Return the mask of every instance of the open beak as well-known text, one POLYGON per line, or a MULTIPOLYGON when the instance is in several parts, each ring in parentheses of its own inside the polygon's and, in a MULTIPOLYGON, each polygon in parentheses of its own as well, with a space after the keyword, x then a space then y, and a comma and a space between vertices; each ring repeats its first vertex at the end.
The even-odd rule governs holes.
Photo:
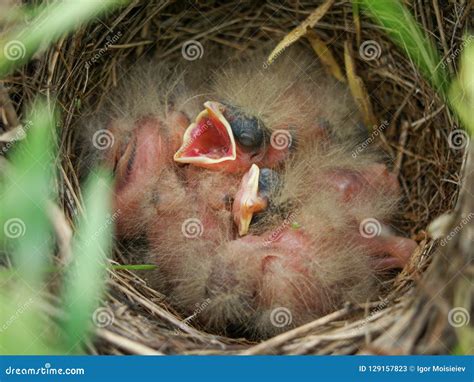
POLYGON ((205 108, 197 117, 195 121, 186 130, 183 137, 183 143, 174 156, 175 161, 181 163, 190 163, 207 167, 207 166, 227 161, 234 161, 236 158, 236 145, 234 136, 230 125, 222 113, 224 106, 217 102, 208 101, 203 104, 205 108))
POLYGON ((257 165, 253 164, 248 172, 244 175, 239 189, 236 195, 233 206, 233 211, 234 221, 238 227, 239 235, 242 236, 248 233, 249 227, 254 214, 266 209, 268 204, 268 199, 259 195, 259 184, 260 170, 257 165))

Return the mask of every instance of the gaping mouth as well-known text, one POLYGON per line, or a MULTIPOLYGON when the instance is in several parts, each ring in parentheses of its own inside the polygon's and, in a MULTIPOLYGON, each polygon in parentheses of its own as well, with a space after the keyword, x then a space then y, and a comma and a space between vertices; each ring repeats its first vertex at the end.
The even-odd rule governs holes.
POLYGON ((183 138, 183 143, 174 156, 175 161, 181 163, 189 163, 205 165, 220 163, 226 161, 232 161, 236 159, 236 145, 234 136, 230 125, 222 113, 223 105, 217 102, 208 101, 204 103, 205 109, 196 118, 195 122, 190 125, 185 132, 183 138))

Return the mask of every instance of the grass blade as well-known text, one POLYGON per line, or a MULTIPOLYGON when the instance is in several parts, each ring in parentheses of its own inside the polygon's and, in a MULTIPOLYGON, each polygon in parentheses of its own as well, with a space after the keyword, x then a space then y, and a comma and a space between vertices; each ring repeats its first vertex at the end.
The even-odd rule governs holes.
MULTIPOLYGON (((466 129, 470 132, 471 136, 474 135, 474 121, 473 117, 474 103, 474 43, 466 44, 465 50, 461 58, 459 77, 453 83, 449 92, 449 100, 451 105, 458 115, 466 129)), ((465 41, 474 41, 474 36, 465 37, 465 41)))
POLYGON ((7 249, 14 253, 12 260, 17 271, 29 284, 34 289, 38 288, 46 270, 51 264, 51 250, 53 244, 51 238, 51 226, 46 211, 46 203, 55 197, 51 191, 53 182, 54 166, 54 159, 56 151, 52 134, 55 124, 55 119, 44 103, 37 103, 34 107, 30 119, 25 125, 28 132, 27 139, 22 142, 11 157, 12 166, 0 188, 0 203, 2 207, 0 213, 0 240, 7 249))
POLYGON ((105 288, 106 272, 107 265, 106 260, 112 245, 112 222, 109 218, 110 214, 111 176, 105 172, 98 172, 90 176, 86 185, 84 194, 86 215, 82 217, 78 223, 78 229, 73 245, 73 261, 66 275, 63 297, 63 302, 67 320, 64 324, 68 351, 78 351, 81 343, 87 338, 91 323, 91 318, 100 301, 105 288))
POLYGON ((25 126, 28 131, 28 136, 11 155, 11 167, 0 184, 0 248, 9 253, 12 264, 12 272, 0 274, 0 283, 2 287, 0 295, 0 321, 3 325, 0 329, 0 353, 5 354, 45 354, 58 353, 57 349, 50 339, 53 338, 53 327, 40 308, 41 300, 40 293, 45 286, 44 279, 52 263, 53 246, 51 225, 46 212, 47 202, 56 196, 52 190, 54 170, 55 143, 52 134, 55 124, 55 119, 44 103, 38 102, 34 107, 25 126))
POLYGON ((394 42, 400 46, 411 60, 421 72, 439 92, 442 96, 446 95, 449 82, 449 76, 445 69, 440 65, 441 60, 436 49, 426 35, 421 29, 411 13, 399 0, 354 0, 360 5, 362 10, 375 20, 379 24, 384 28, 394 42))

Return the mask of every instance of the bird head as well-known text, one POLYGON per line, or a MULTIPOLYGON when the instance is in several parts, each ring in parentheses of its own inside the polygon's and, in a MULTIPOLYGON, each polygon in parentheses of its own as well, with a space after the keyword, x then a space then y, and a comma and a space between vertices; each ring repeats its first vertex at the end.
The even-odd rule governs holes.
POLYGON ((174 155, 174 160, 179 163, 190 164, 201 167, 229 172, 243 172, 248 171, 252 164, 266 165, 272 167, 276 165, 286 157, 289 151, 289 147, 275 149, 270 143, 270 136, 269 131, 258 117, 247 114, 240 108, 223 103, 208 100, 204 105, 204 110, 199 113, 194 122, 189 125, 184 134, 181 146, 174 155))
POLYGON ((273 201, 281 186, 281 180, 277 172, 268 168, 260 169, 256 164, 252 164, 251 168, 243 177, 241 181, 240 186, 235 196, 232 208, 233 216, 234 221, 238 229, 239 236, 246 235, 249 231, 250 225, 253 218, 261 215, 266 212, 271 212, 275 208, 273 201))

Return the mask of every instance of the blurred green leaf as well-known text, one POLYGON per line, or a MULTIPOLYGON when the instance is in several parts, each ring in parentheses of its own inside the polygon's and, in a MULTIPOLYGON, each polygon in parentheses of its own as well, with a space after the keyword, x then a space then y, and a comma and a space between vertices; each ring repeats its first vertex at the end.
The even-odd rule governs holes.
POLYGON ((113 221, 110 216, 111 196, 111 175, 104 171, 100 171, 90 176, 85 187, 84 195, 86 215, 79 220, 77 233, 73 245, 73 262, 70 266, 66 275, 63 297, 63 305, 66 311, 67 319, 64 326, 68 348, 78 350, 81 344, 88 336, 93 314, 97 308, 105 288, 107 262, 107 256, 110 252, 112 244, 112 235, 113 221))
POLYGON ((30 287, 36 290, 41 282, 45 270, 51 263, 52 242, 51 237, 51 226, 46 211, 46 206, 49 200, 53 199, 52 188, 56 150, 52 134, 55 126, 55 118, 44 103, 38 102, 35 106, 24 126, 28 136, 11 155, 11 171, 6 172, 6 179, 1 183, 0 192, 0 203, 2 207, 0 211, 0 242, 14 253, 12 259, 17 272, 29 283, 30 287))
POLYGON ((402 48, 409 58, 421 72, 439 92, 442 96, 446 95, 447 88, 450 81, 448 73, 442 65, 438 52, 426 35, 421 29, 411 13, 400 0, 353 0, 361 6, 363 11, 367 12, 375 21, 383 27, 395 43, 396 43, 402 48))
POLYGON ((0 277, 0 284, 2 288, 0 295, 0 354, 60 354, 60 348, 54 340, 55 326, 45 314, 40 307, 42 302, 36 292, 20 279, 17 278, 6 281, 4 277, 0 277))
POLYGON ((44 276, 52 262, 53 245, 51 224, 47 215, 47 203, 55 197, 52 190, 54 171, 54 159, 56 151, 53 135, 55 124, 55 117, 44 102, 36 102, 23 127, 27 137, 10 156, 11 165, 0 185, 0 238, 1 248, 10 253, 13 268, 11 273, 1 272, 0 279, 2 287, 0 295, 0 352, 11 354, 41 354, 58 352, 51 341, 51 333, 54 328, 40 309, 40 294, 44 286, 44 276))
MULTIPOLYGON (((44 312, 51 309, 44 299, 44 293, 57 276, 48 273, 57 266, 52 261, 54 245, 51 223, 48 214, 51 201, 57 200, 54 177, 57 166, 56 161, 57 153, 54 135, 56 123, 54 115, 44 102, 37 102, 22 125, 27 138, 8 152, 12 167, 0 177, 0 254, 5 262, 13 266, 0 274, 0 354, 48 354, 77 352, 88 335, 93 311, 97 307, 105 289, 106 257, 110 250, 112 238, 111 231, 113 222, 107 216, 110 203, 110 176, 102 172, 92 175, 87 184, 85 194, 85 207, 88 214, 80 220, 73 247, 73 260, 64 276, 63 297, 65 314, 62 329, 44 312)), ((0 21, 17 23, 20 27, 0 36, 0 78, 27 62, 32 56, 81 24, 89 21, 98 15, 119 5, 126 4, 129 0, 64 0, 38 6, 15 8, 11 14, 0 16, 0 21)))
POLYGON ((449 101, 453 108, 457 113, 466 129, 470 132, 471 136, 474 135, 474 35, 470 35, 465 38, 464 51, 461 58, 459 76, 452 84, 449 93, 449 101))
POLYGON ((71 32, 80 25, 109 10, 129 2, 128 0, 102 0, 98 1, 90 0, 64 0, 53 2, 49 5, 37 16, 21 29, 12 31, 6 35, 0 36, 0 78, 10 73, 16 68, 24 64, 40 49, 45 49, 51 44, 59 39, 61 35, 71 32))

